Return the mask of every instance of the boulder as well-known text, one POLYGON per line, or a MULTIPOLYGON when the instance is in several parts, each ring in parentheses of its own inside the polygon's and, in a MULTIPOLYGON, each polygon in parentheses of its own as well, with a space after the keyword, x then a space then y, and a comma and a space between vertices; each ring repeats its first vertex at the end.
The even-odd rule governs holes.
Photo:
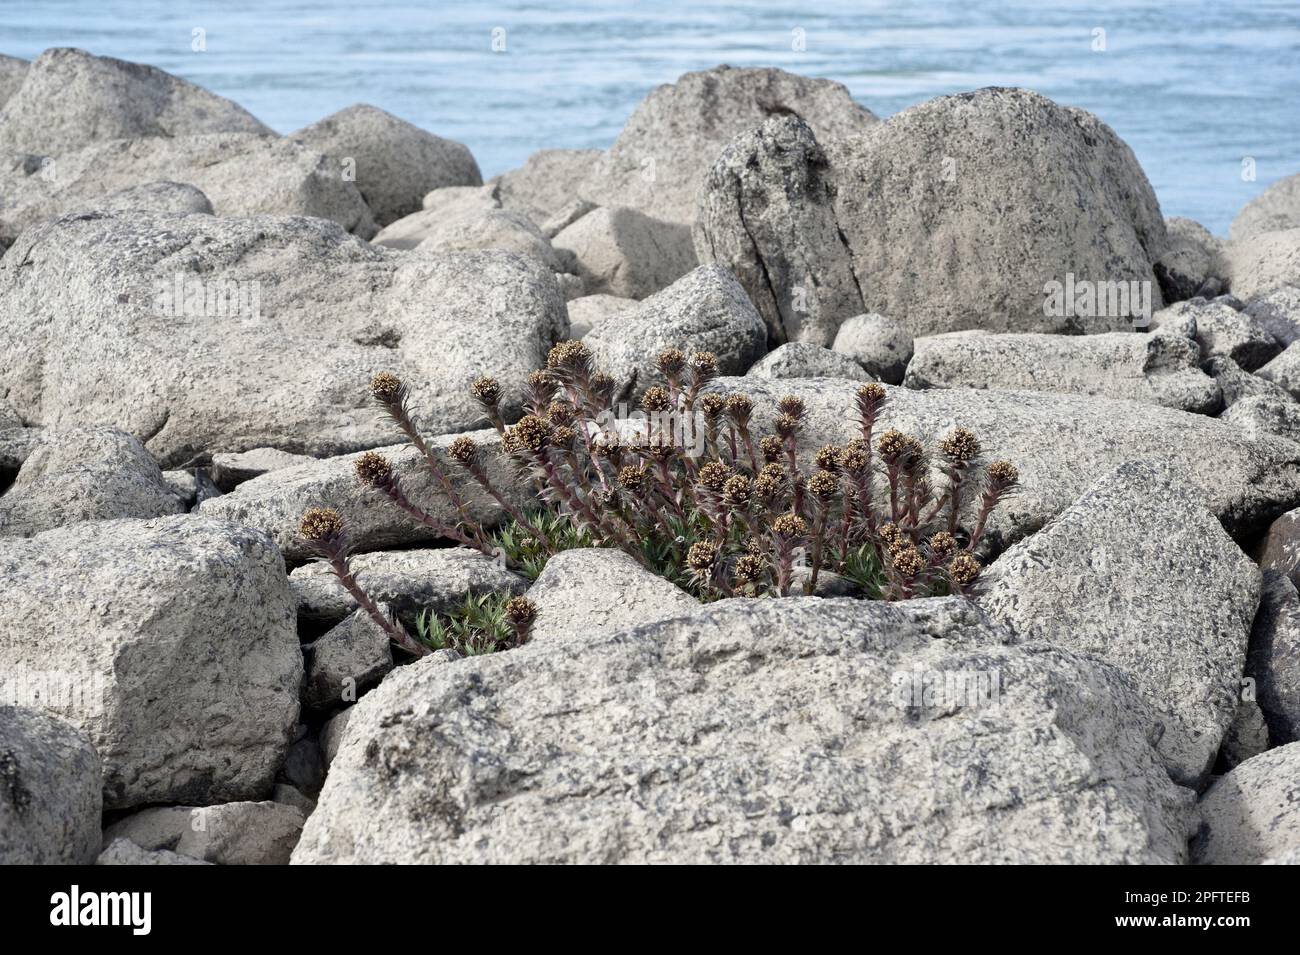
POLYGON ((1198 864, 1225 865, 1251 865, 1300 849, 1300 743, 1292 743, 1247 760, 1231 772, 1219 778, 1203 795, 1200 802, 1200 827, 1191 845, 1192 861, 1198 864))
POLYGON ((304 820, 303 813, 296 808, 269 801, 256 802, 234 802, 203 807, 172 806, 146 809, 110 825, 104 832, 105 844, 124 838, 145 851, 165 850, 200 861, 225 865, 282 865, 287 863, 300 834, 304 820))
POLYGON ((851 358, 879 380, 891 384, 902 383, 914 350, 914 339, 901 325, 881 315, 870 314, 850 317, 840 325, 831 348, 851 358))
POLYGON ((1215 356, 1204 364, 1204 370, 1218 383, 1224 406, 1228 408, 1245 398, 1256 397, 1263 397, 1286 401, 1293 400, 1286 390, 1274 383, 1244 370, 1231 359, 1223 356, 1215 356))
MULTIPOLYGON (((394 666, 389 636, 362 610, 358 609, 311 644, 307 649, 306 677, 302 695, 304 705, 316 709, 327 709, 341 702, 352 702, 363 691, 378 683, 394 666)), ((380 611, 386 615, 392 614, 386 604, 379 603, 380 611)))
POLYGON ((43 442, 43 429, 16 427, 12 428, 0 428, 0 489, 8 487, 15 478, 25 460, 43 442))
POLYGON ((1005 634, 959 597, 898 603, 793 598, 721 601, 682 616, 612 633, 575 632, 532 641, 521 649, 439 665, 427 659, 397 670, 350 711, 348 730, 292 862, 710 863, 1179 862, 1185 858, 1191 794, 1170 782, 1149 743, 1154 718, 1124 677, 1108 666, 1050 647, 1005 647, 1005 634))
POLYGON ((689 226, 656 220, 630 207, 596 208, 554 236, 554 248, 570 255, 576 263, 576 272, 583 280, 587 294, 609 294, 625 298, 641 300, 667 287, 697 266, 689 226))
POLYGON ((569 330, 563 302, 550 271, 513 254, 494 252, 395 255, 365 244, 325 220, 302 218, 255 218, 98 213, 55 220, 29 230, 0 263, 0 300, 15 319, 0 326, 0 346, 11 359, 0 370, 0 389, 30 423, 63 428, 89 423, 111 424, 139 437, 164 467, 178 467, 205 454, 267 447, 320 457, 391 442, 394 426, 379 416, 369 394, 370 379, 382 370, 397 373, 409 382, 412 412, 422 428, 435 434, 475 427, 487 420, 467 389, 477 375, 495 375, 503 385, 502 414, 520 415, 523 380, 569 330))
POLYGON ((1280 387, 1294 397, 1300 398, 1300 347, 1293 343, 1265 365, 1257 369, 1255 375, 1280 387))
POLYGON ((993 619, 1008 625, 1022 640, 1038 640, 1103 659, 1130 674, 1165 726, 1158 748, 1174 780, 1194 788, 1205 778, 1235 715, 1251 626, 1261 591, 1260 572, 1201 503, 1198 489, 1158 464, 1133 461, 1104 476, 1042 530, 1008 550, 981 575, 979 603, 993 619))
POLYGON ((379 108, 366 104, 354 104, 292 134, 292 138, 338 160, 354 178, 358 189, 373 212, 377 225, 384 226, 421 209, 422 198, 433 189, 460 186, 481 186, 482 180, 478 165, 467 147, 460 143, 433 135, 379 108))
POLYGON ((127 838, 116 838, 104 848, 95 861, 95 865, 105 866, 112 865, 208 865, 213 864, 163 849, 149 851, 141 848, 127 838))
POLYGON ((21 86, 25 77, 30 64, 27 60, 2 54, 0 54, 0 108, 4 105, 21 86))
POLYGON ((305 818, 315 809, 315 800, 305 795, 294 786, 281 783, 277 783, 273 791, 272 801, 287 806, 298 809, 305 818))
POLYGON ((1245 240, 1263 233, 1300 227, 1300 172, 1276 181, 1242 207, 1230 225, 1229 236, 1233 241, 1245 240))
POLYGON ((270 130, 237 104, 159 69, 109 57, 99 57, 78 49, 54 48, 47 50, 29 64, 21 87, 9 97, 0 110, 0 119, 8 149, 45 155, 72 152, 92 143, 146 137, 173 138, 206 133, 238 133, 273 134, 270 130))
POLYGON ((1263 585, 1259 607, 1254 620, 1245 672, 1255 683, 1255 697, 1268 725, 1272 740, 1278 745, 1300 741, 1300 597, 1292 580, 1281 570, 1270 568, 1263 570, 1263 585))
POLYGON ((1284 230, 1260 233, 1228 244, 1227 256, 1228 269, 1233 293, 1241 299, 1246 300, 1265 295, 1282 287, 1300 285, 1300 226, 1284 230))
POLYGON ((244 482, 272 471, 313 462, 314 458, 305 455, 293 454, 273 448, 256 448, 243 452, 223 452, 212 455, 210 470, 212 480, 222 492, 229 492, 244 482))
POLYGON ((1243 398, 1228 408, 1219 416, 1220 420, 1239 428, 1249 436, 1276 435, 1300 442, 1300 404, 1289 396, 1257 395, 1243 398))
POLYGON ((690 352, 707 351, 715 353, 720 374, 742 374, 764 354, 766 337, 763 322, 734 276, 719 267, 699 267, 644 301, 634 312, 608 317, 583 338, 592 350, 596 367, 614 377, 624 394, 639 395, 652 385, 665 383, 655 361, 664 348, 677 347, 690 352))
POLYGON ((589 332, 611 316, 624 315, 634 312, 639 305, 636 301, 606 294, 586 295, 570 300, 567 304, 570 322, 570 336, 575 339, 583 338, 589 332))
POLYGON ((136 438, 114 428, 80 428, 67 431, 46 431, 41 442, 25 460, 11 488, 0 497, 0 536, 28 537, 45 530, 87 521, 134 517, 151 518, 180 513, 185 508, 146 449, 136 438))
POLYGON ((576 197, 547 218, 538 223, 543 235, 553 239, 557 235, 586 215, 599 207, 588 200, 576 197))
POLYGON ((1170 217, 1165 219, 1168 244, 1166 250, 1154 263, 1154 270, 1172 302, 1189 299, 1226 284, 1227 269, 1223 254, 1223 242, 1194 220, 1181 217, 1170 217))
MULTIPOLYGON (((1035 392, 1004 392, 945 389, 921 391, 886 386, 887 398, 875 433, 893 427, 922 439, 928 448, 956 426, 967 426, 978 435, 986 460, 1009 459, 1020 469, 1018 491, 1003 501, 991 516, 984 541, 994 553, 1037 529, 1076 500, 1096 478, 1131 460, 1161 460, 1200 492, 1208 507, 1238 541, 1254 541, 1275 517, 1300 503, 1300 447, 1280 438, 1249 438, 1232 426, 1207 417, 1135 402, 1087 396, 1064 396, 1035 392)), ((772 383, 749 377, 721 379, 712 386, 720 392, 745 391, 754 401, 753 434, 772 434, 777 402, 785 393, 801 397, 807 405, 798 446, 806 459, 825 443, 841 444, 861 434, 854 408, 856 382, 786 380, 772 383)))
POLYGON ((0 673, 60 676, 60 691, 42 700, 42 707, 78 725, 90 736, 102 758, 105 809, 187 800, 202 803, 259 796, 269 791, 296 721, 302 668, 291 594, 280 555, 266 534, 228 522, 186 515, 148 520, 101 521, 47 531, 29 539, 0 539, 0 673))
POLYGON ((530 635, 530 641, 560 639, 566 637, 597 637, 657 621, 692 613, 700 608, 699 601, 671 582, 643 568, 633 557, 619 550, 600 548, 581 548, 562 552, 551 557, 527 595, 538 608, 538 616, 530 635))
POLYGON ((1288 511, 1272 521, 1256 548, 1255 557, 1261 567, 1267 569, 1271 568, 1276 569, 1287 575, 1300 588, 1300 509, 1288 511))
POLYGON ((1197 299, 1191 301, 1179 302, 1155 315, 1152 321, 1159 327, 1165 327, 1185 315, 1195 320, 1194 338, 1199 345, 1202 359, 1207 360, 1220 356, 1230 358, 1247 371, 1253 372, 1278 355, 1282 348, 1271 333, 1252 317, 1220 302, 1197 299))
POLYGON ((567 207, 585 187, 603 153, 594 149, 548 149, 533 153, 521 168, 497 176, 491 184, 502 208, 524 215, 536 223, 544 223, 567 207))
POLYGON ((1259 705, 1251 700, 1242 700, 1237 706, 1233 720, 1225 733, 1216 764, 1216 770, 1229 771, 1247 760, 1269 750, 1269 730, 1259 705))
MULTIPOLYGON (((0 705, 0 865, 85 865, 93 861, 99 849, 102 802, 101 765, 99 755, 85 734, 63 720, 24 707, 0 705)), ((11 699, 32 688, 12 684, 2 698, 11 699)), ((0 685, 21 679, 20 673, 0 673, 0 685)))
POLYGON ((774 68, 738 69, 723 65, 709 70, 685 73, 675 83, 658 86, 637 107, 613 144, 596 167, 580 194, 602 206, 629 206, 661 220, 690 225, 695 219, 696 190, 729 141, 776 115, 800 116, 823 140, 851 135, 869 129, 877 120, 870 111, 854 102, 845 86, 832 81, 803 77, 774 68))
POLYGON ((341 710, 328 720, 321 729, 320 738, 320 745, 323 762, 327 768, 332 762, 341 744, 352 710, 350 706, 341 710))
POLYGON ((1268 331, 1284 349, 1300 338, 1300 285, 1283 285, 1269 292, 1251 299, 1243 310, 1268 331))
MULTIPOLYGON (((466 596, 495 592, 521 593, 527 588, 524 579, 505 568, 504 554, 496 560, 466 546, 436 549, 416 549, 358 554, 350 563, 358 580, 373 598, 388 605, 396 615, 409 623, 422 611, 448 612, 466 596)), ((290 585, 297 597, 299 617, 332 624, 342 620, 357 609, 357 604, 338 582, 326 564, 314 561, 290 572, 290 585)))
POLYGON ((701 190, 696 246, 702 262, 732 267, 761 312, 801 339, 832 334, 840 321, 865 311, 887 315, 917 336, 971 328, 1024 332, 1094 332, 1127 330, 1144 323, 1164 302, 1153 265, 1167 248, 1166 228, 1152 189, 1129 148, 1097 117, 1026 90, 993 88, 932 99, 851 136, 827 142, 789 115, 767 122, 760 136, 772 144, 755 150, 751 132, 731 147, 753 157, 738 190, 726 170, 739 168, 737 155, 724 153, 701 190), (816 321, 797 332, 799 304, 816 321))
POLYGON ((993 334, 970 336, 923 336, 915 340, 915 352, 908 367, 904 386, 915 389, 955 387, 1004 390, 1028 390, 1127 399, 1203 414, 1216 412, 1222 400, 1217 382, 1200 370, 1197 344, 1181 336, 1118 332, 1077 336, 1041 334, 993 334))
MULTIPOLYGON (((563 271, 571 265, 568 256, 557 250, 532 221, 517 213, 497 209, 484 211, 474 210, 455 217, 427 212, 418 214, 434 218, 418 243, 418 248, 432 252, 466 251, 490 249, 509 251, 534 260, 552 272, 563 271)), ((402 248, 390 240, 389 245, 402 248)))
POLYGON ((134 211, 214 214, 212 203, 202 191, 187 183, 157 181, 124 188, 88 202, 87 207, 112 212, 127 212, 134 211))
POLYGON ((806 342, 789 342, 776 348, 750 367, 745 376, 775 379, 798 378, 842 378, 861 381, 874 380, 873 376, 852 358, 817 344, 806 342))
MULTIPOLYGON (((309 506, 335 507, 345 518, 352 547, 359 552, 430 542, 439 539, 431 529, 415 521, 378 493, 360 484, 354 471, 360 453, 312 461, 308 464, 277 470, 242 484, 233 492, 201 502, 200 513, 212 517, 225 518, 266 532, 289 561, 301 561, 315 554, 298 535, 302 514, 309 506)), ((455 521, 458 515, 417 450, 408 445, 395 445, 377 449, 389 459, 407 497, 441 522, 455 521)), ((518 479, 515 467, 500 453, 497 432, 488 430, 468 433, 480 445, 480 458, 494 485, 517 506, 524 506, 535 500, 531 487, 518 479)), ((470 521, 491 528, 506 517, 498 504, 471 482, 461 481, 456 485, 470 521)), ((447 446, 460 435, 445 435, 426 442, 445 472, 458 477, 456 467, 447 456, 447 446)))

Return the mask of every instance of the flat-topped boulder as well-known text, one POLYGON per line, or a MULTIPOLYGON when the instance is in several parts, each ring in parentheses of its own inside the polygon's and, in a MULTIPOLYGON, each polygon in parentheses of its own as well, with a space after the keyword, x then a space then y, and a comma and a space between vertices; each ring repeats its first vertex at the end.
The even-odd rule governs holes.
POLYGON ((1300 227, 1300 172, 1278 180, 1243 206, 1230 225, 1229 236, 1234 241, 1247 239, 1265 232, 1284 230, 1300 227))

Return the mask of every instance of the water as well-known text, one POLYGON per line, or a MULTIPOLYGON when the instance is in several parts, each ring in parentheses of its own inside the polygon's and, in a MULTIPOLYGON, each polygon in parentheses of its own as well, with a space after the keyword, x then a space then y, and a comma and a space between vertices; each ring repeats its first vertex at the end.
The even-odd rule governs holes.
POLYGON ((607 146, 646 91, 687 71, 718 65, 769 65, 844 82, 858 100, 882 117, 934 96, 989 85, 1020 85, 1099 114, 1130 144, 1150 179, 1166 215, 1188 215, 1221 235, 1240 206, 1277 178, 1300 171, 1300 4, 1293 0, 1079 3, 1042 0, 780 3, 661 0, 655 3, 541 2, 368 4, 357 0, 235 0, 201 5, 155 0, 0 0, 0 51, 28 58, 58 44, 156 65, 238 101, 274 129, 288 133, 353 102, 369 102, 471 147, 486 177, 514 167, 539 148, 607 146), (193 30, 205 30, 206 52, 192 50, 193 30), (504 29, 505 52, 492 50, 493 30, 504 29), (1254 159, 1255 181, 1242 180, 1245 158, 1254 159), (1105 31, 1105 51, 1093 51, 1097 29, 1105 31), (803 30, 805 50, 794 50, 795 30, 803 30))

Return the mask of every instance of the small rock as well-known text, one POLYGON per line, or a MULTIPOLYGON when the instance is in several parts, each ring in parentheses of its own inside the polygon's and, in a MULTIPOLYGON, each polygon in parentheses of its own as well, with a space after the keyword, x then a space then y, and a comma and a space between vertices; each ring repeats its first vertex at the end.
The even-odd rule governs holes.
POLYGON ((1192 861, 1197 864, 1250 865, 1300 848, 1300 743, 1293 743, 1272 750, 1248 760, 1213 783, 1200 800, 1201 826, 1191 846, 1192 861))
POLYGON ((1254 319, 1276 339, 1284 349, 1300 338, 1300 288, 1295 285, 1285 285, 1252 299, 1245 307, 1245 312, 1254 319))
POLYGON ((105 844, 123 837, 146 851, 168 850, 191 858, 222 865, 281 865, 287 863, 303 827, 305 815, 296 808, 269 801, 257 802, 236 802, 200 807, 168 807, 147 809, 114 823, 104 831, 105 844))
POLYGON ((914 352, 914 340, 904 327, 881 315, 868 314, 849 317, 839 327, 832 346, 834 350, 851 358, 880 380, 892 384, 901 384, 914 352))
POLYGON ((1266 395, 1258 395, 1240 399, 1221 414, 1219 420, 1232 424, 1248 435, 1254 437, 1269 434, 1285 437, 1294 441, 1300 441, 1300 404, 1288 395, 1281 397, 1266 395))
POLYGON ((272 471, 310 462, 316 459, 306 455, 294 454, 273 448, 258 448, 242 452, 219 452, 212 455, 210 471, 212 480, 222 492, 230 492, 244 482, 272 471))
POLYGON ((1247 371, 1254 371, 1267 363, 1281 351, 1281 347, 1273 336, 1255 319, 1224 304, 1195 299, 1187 302, 1179 302, 1153 316, 1152 322, 1160 327, 1183 316, 1194 316, 1196 323, 1195 338, 1200 347, 1202 361, 1218 356, 1229 357, 1247 371))
POLYGON ((316 737, 308 733, 306 726, 299 726, 300 736, 291 746, 277 777, 278 781, 286 783, 313 797, 319 793, 325 774, 325 766, 316 737))
POLYGON ((641 300, 669 286, 697 265, 689 226, 656 220, 634 209, 617 207, 594 209, 554 236, 555 247, 572 255, 588 294, 606 294, 641 300))
POLYGON ((552 239, 562 231, 579 220, 584 216, 598 208, 595 204, 586 199, 576 198, 539 224, 540 229, 545 236, 552 239))
POLYGON ((437 220, 430 223, 416 247, 431 252, 445 252, 487 250, 498 250, 516 253, 535 261, 552 272, 563 272, 570 264, 569 258, 556 249, 532 221, 517 213, 499 209, 482 211, 475 210, 456 216, 437 214, 437 220))
POLYGON ((1266 397, 1287 401, 1293 400, 1287 391, 1274 383, 1251 373, 1246 372, 1231 359, 1223 356, 1215 356, 1205 363, 1204 370, 1218 382, 1225 409, 1248 397, 1266 397))
POLYGON ((746 376, 774 379, 801 378, 841 378, 863 381, 874 380, 871 374, 853 359, 820 345, 806 342, 790 342, 780 346, 751 366, 746 376))
POLYGON ((98 856, 95 865, 105 866, 112 865, 211 865, 211 863, 163 849, 149 851, 141 848, 127 838, 115 838, 98 856))
POLYGON ((1280 569, 1268 568, 1263 571, 1263 588, 1251 635, 1245 675, 1255 680, 1255 695, 1274 742, 1278 745, 1300 741, 1300 601, 1295 584, 1280 569))
POLYGON ((1300 345, 1293 343, 1273 359, 1255 372, 1259 377, 1271 382, 1286 390, 1293 397, 1300 398, 1300 345))
POLYGON ((1190 219, 1179 217, 1170 217, 1165 220, 1169 243, 1167 249, 1154 263, 1155 271, 1160 280, 1162 288, 1169 296, 1171 301, 1190 299, 1223 280, 1226 275, 1226 265, 1223 260, 1223 243, 1200 224, 1190 219))
POLYGON ((611 316, 627 315, 635 311, 639 304, 634 300, 606 294, 584 295, 567 302, 570 321, 570 336, 575 339, 581 339, 611 316))
MULTIPOLYGON (((310 645, 302 699, 305 705, 314 708, 327 708, 342 702, 355 702, 362 692, 377 684, 394 666, 389 636, 363 610, 359 609, 310 645)), ((386 604, 379 604, 380 610, 387 616, 390 612, 386 604)))

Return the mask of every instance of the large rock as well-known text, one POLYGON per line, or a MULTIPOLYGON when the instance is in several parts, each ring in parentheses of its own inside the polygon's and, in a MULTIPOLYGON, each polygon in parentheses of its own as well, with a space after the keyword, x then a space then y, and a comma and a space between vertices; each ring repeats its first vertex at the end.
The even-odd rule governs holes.
POLYGON ((603 295, 586 295, 570 300, 567 305, 571 328, 570 335, 576 339, 583 338, 589 332, 611 316, 633 313, 639 305, 635 300, 601 294, 603 295))
POLYGON ((243 452, 221 453, 213 454, 209 470, 213 483, 223 492, 231 491, 240 484, 269 472, 312 462, 316 460, 308 456, 293 454, 272 448, 257 448, 243 452))
POLYGON ((1267 723, 1273 741, 1278 745, 1300 741, 1300 597, 1294 584, 1282 571, 1270 568, 1263 571, 1263 588, 1251 635, 1245 675, 1255 680, 1255 697, 1267 723))
MULTIPOLYGON (((1010 459, 1020 470, 1018 491, 1003 501, 990 519, 986 540, 994 551, 1038 529, 1081 496, 1095 478, 1130 460, 1162 460, 1200 492, 1208 507, 1238 541, 1252 541, 1277 516, 1300 502, 1300 446, 1278 438, 1249 438, 1235 428, 1211 418, 1135 402, 1087 396, 1063 396, 1034 392, 999 392, 962 389, 913 390, 886 386, 887 400, 875 433, 892 426, 924 440, 928 447, 957 425, 969 427, 979 436, 987 460, 1010 459)), ((772 434, 778 399, 788 393, 802 398, 807 406, 799 447, 807 457, 824 444, 845 442, 861 434, 853 408, 857 383, 789 380, 770 382, 750 377, 718 380, 714 387, 722 392, 745 391, 755 400, 753 433, 772 434)))
POLYGON ((1278 385, 1255 374, 1246 372, 1230 358, 1217 356, 1204 363, 1204 370, 1218 383, 1225 408, 1229 408, 1238 402, 1248 398, 1261 397, 1284 401, 1294 400, 1288 392, 1278 385))
POLYGON ((1274 358, 1281 350, 1279 343, 1265 327, 1251 316, 1219 301, 1195 300, 1177 303, 1153 316, 1153 324, 1163 328, 1178 322, 1185 317, 1195 320, 1195 332, 1194 337, 1200 348, 1202 360, 1208 360, 1218 357, 1230 358, 1247 371, 1253 372, 1274 358))
POLYGON ((831 346, 835 351, 851 358, 879 380, 892 384, 902 384, 914 351, 914 338, 898 323, 878 314, 852 316, 840 325, 831 346))
MULTIPOLYGON (((90 864, 99 850, 102 790, 100 757, 86 735, 62 720, 31 709, 0 704, 0 865, 90 864)), ((19 673, 0 674, 0 688, 9 680, 20 680, 19 673)), ((13 685, 10 692, 24 688, 13 685)))
POLYGON ((425 660, 395 672, 351 710, 346 735, 293 858, 294 863, 434 862, 809 862, 1181 862, 1185 857, 1190 793, 1170 783, 1148 742, 1153 717, 1126 680, 1112 668, 1053 648, 1004 648, 1005 635, 965 600, 951 599, 902 603, 792 598, 716 603, 685 616, 614 633, 576 633, 532 641, 522 649, 440 665, 425 660))
POLYGON ((538 608, 538 616, 530 635, 530 640, 546 640, 575 636, 591 638, 698 611, 700 604, 696 599, 666 579, 648 571, 629 555, 619 550, 584 548, 561 552, 551 557, 527 595, 538 608))
POLYGON ((1300 509, 1288 511, 1272 521, 1257 547, 1254 556, 1263 569, 1276 569, 1287 575, 1300 588, 1300 509))
POLYGON ((173 806, 146 809, 110 825, 104 832, 104 842, 109 845, 122 838, 147 851, 167 851, 212 864, 235 865, 286 865, 301 833, 304 817, 299 809, 268 801, 256 802, 235 802, 204 807, 173 806))
POLYGON ((1167 248, 1153 265, 1163 288, 1173 301, 1188 299, 1226 285, 1227 269, 1223 254, 1223 242, 1194 220, 1180 217, 1170 217, 1165 220, 1168 242, 1167 248))
POLYGON ((602 158, 581 194, 602 206, 630 206, 664 221, 690 224, 694 221, 696 190, 727 142, 773 115, 800 116, 822 140, 847 136, 867 129, 877 121, 871 112, 853 101, 844 85, 826 80, 803 77, 777 69, 735 69, 724 65, 708 70, 683 74, 675 83, 656 87, 636 108, 613 145, 602 158))
POLYGON ((1230 225, 1229 236, 1233 241, 1244 240, 1263 233, 1300 227, 1300 172, 1274 182, 1266 189, 1242 207, 1230 225))
MULTIPOLYGON (((241 484, 234 492, 203 501, 199 513, 234 521, 266 532, 289 560, 303 560, 314 553, 300 538, 298 531, 303 511, 312 506, 335 507, 346 519, 350 539, 357 551, 375 550, 438 540, 433 530, 415 521, 380 495, 359 483, 354 466, 359 454, 351 454, 278 470, 241 484)), ((454 522, 458 516, 417 451, 408 445, 394 445, 379 449, 391 462, 406 496, 442 523, 454 522)), ((457 490, 465 502, 470 521, 491 527, 504 518, 502 509, 472 482, 465 481, 447 455, 447 446, 460 435, 446 435, 427 442, 442 468, 457 479, 457 490)), ((530 486, 517 478, 516 469, 501 453, 495 430, 469 433, 480 444, 480 457, 495 486, 521 507, 535 500, 530 486)))
POLYGON ((583 280, 587 294, 606 294, 640 300, 667 287, 697 265, 689 227, 681 224, 659 221, 631 208, 596 208, 554 236, 555 249, 571 254, 576 263, 577 273, 583 280))
POLYGON ((1227 254, 1228 268, 1233 294, 1243 300, 1265 295, 1282 287, 1300 285, 1300 226, 1284 230, 1260 233, 1228 244, 1227 254))
POLYGON ((540 225, 564 209, 584 188, 594 169, 604 154, 596 149, 549 149, 533 153, 521 168, 504 173, 493 180, 494 192, 502 208, 519 213, 540 225))
POLYGON ((1300 338, 1300 285, 1283 285, 1269 292, 1251 299, 1243 310, 1258 322, 1285 348, 1300 338))
POLYGON ((1236 712, 1249 635, 1261 588, 1260 571, 1229 537, 1191 488, 1156 464, 1128 463, 1101 479, 1042 530, 1008 550, 983 573, 979 604, 996 620, 1008 624, 1022 640, 1039 640, 1103 659, 1130 674, 1165 725, 1159 748, 1175 780, 1195 788, 1210 768, 1236 712))
POLYGON ((279 553, 265 534, 227 522, 186 515, 159 519, 94 522, 50 531, 25 540, 0 540, 0 671, 10 675, 59 674, 65 691, 48 697, 42 706, 86 730, 102 757, 105 808, 122 808, 154 802, 190 800, 201 803, 258 796, 269 791, 296 721, 302 664, 294 620, 292 597, 279 553))
POLYGON ((173 138, 196 134, 226 132, 272 134, 270 130, 237 104, 156 68, 107 57, 98 57, 78 49, 55 48, 44 51, 27 69, 22 86, 0 107, 0 124, 8 149, 39 154, 62 154, 99 141, 145 137, 173 138))
POLYGON ((1216 781, 1205 793, 1200 802, 1201 825, 1191 846, 1192 861, 1199 864, 1250 865, 1300 849, 1300 743, 1293 743, 1252 758, 1216 781))
MULTIPOLYGON (((358 580, 373 598, 386 604, 400 617, 410 622, 421 611, 448 612, 467 595, 497 592, 521 593, 527 588, 523 578, 504 568, 504 557, 497 561, 469 547, 416 549, 358 554, 351 563, 358 580)), ((305 619, 334 623, 342 620, 358 608, 356 602, 342 587, 325 564, 314 562, 292 570, 289 583, 297 598, 299 615, 305 619)))
MULTIPOLYGON (((509 251, 533 259, 553 272, 566 271, 571 265, 570 258, 554 248, 533 222, 520 214, 497 209, 484 211, 476 210, 457 216, 449 216, 426 212, 417 215, 436 217, 417 244, 420 249, 432 252, 463 251, 490 249, 509 251)), ((400 244, 390 241, 389 246, 401 248, 400 244)))
POLYGON ((0 108, 4 105, 21 86, 30 65, 29 61, 0 53, 0 108))
POLYGON ((0 370, 0 387, 29 423, 66 428, 89 423, 111 424, 139 437, 164 467, 176 467, 206 453, 265 447, 320 456, 375 446, 392 440, 392 424, 380 419, 369 395, 369 380, 380 371, 394 371, 410 383, 412 413, 425 430, 440 434, 485 424, 482 410, 467 392, 477 375, 496 375, 503 385, 503 414, 519 415, 523 379, 569 331, 564 305, 552 274, 531 261, 503 252, 398 255, 368 246, 325 220, 301 218, 222 219, 199 215, 94 214, 68 217, 30 229, 0 262, 0 302, 14 319, 0 326, 0 346, 10 358, 0 370))
POLYGON ((1216 411, 1222 400, 1217 382, 1200 370, 1197 344, 1179 336, 1116 332, 1094 335, 1005 334, 924 336, 915 340, 915 349, 904 384, 910 388, 957 387, 982 389, 1027 390, 1128 399, 1204 414, 1216 411))
POLYGON ((371 213, 354 184, 345 180, 338 161, 290 140, 244 133, 221 133, 166 139, 158 138, 109 141, 49 160, 27 155, 0 156, 0 189, 11 198, 0 213, 0 244, 7 244, 33 224, 64 214, 99 209, 104 196, 132 186, 163 180, 191 183, 210 200, 212 211, 221 216, 300 215, 329 219, 365 239, 376 232, 371 213))
POLYGON ((1292 343, 1273 359, 1263 366, 1257 369, 1255 373, 1259 377, 1280 387, 1294 397, 1300 398, 1300 346, 1292 343))
POLYGON ((143 865, 212 865, 207 862, 164 849, 154 850, 144 850, 128 839, 119 837, 107 844, 94 863, 99 866, 122 865, 138 866, 143 865))
POLYGON ((810 342, 789 342, 776 348, 750 367, 745 375, 771 379, 831 377, 862 381, 876 380, 863 366, 846 355, 810 342))
POLYGON ((825 141, 788 115, 768 122, 757 138, 750 132, 720 158, 701 193, 696 243, 701 260, 733 267, 763 316, 792 337, 826 336, 845 318, 864 312, 881 312, 919 336, 978 327, 996 331, 1091 332, 1129 330, 1164 304, 1152 263, 1166 250, 1166 228, 1152 189, 1129 148, 1097 117, 1025 90, 993 88, 930 100, 845 139, 825 141))
POLYGON ((742 374, 764 354, 766 337, 763 322, 734 276, 719 267, 700 267, 644 301, 634 312, 612 316, 591 330, 583 339, 593 352, 596 367, 613 376, 625 393, 639 394, 652 385, 665 383, 655 361, 664 348, 676 347, 688 352, 710 351, 716 355, 720 374, 742 374))
MULTIPOLYGON (((304 704, 315 709, 328 709, 340 703, 355 701, 360 693, 376 684, 393 668, 394 662, 388 634, 363 611, 359 609, 308 646, 306 675, 302 697, 304 704)), ((386 616, 392 612, 387 605, 380 603, 379 608, 386 616)))
POLYGON ((421 209, 422 198, 433 189, 454 186, 478 186, 483 184, 479 168, 468 148, 461 143, 435 136, 379 108, 366 104, 354 104, 296 132, 291 137, 340 161, 355 178, 357 187, 371 209, 378 225, 384 226, 421 209))
POLYGON ((1239 428, 1248 436, 1277 435, 1300 443, 1300 404, 1288 395, 1283 397, 1257 395, 1241 399, 1228 408, 1219 416, 1220 420, 1239 428))
POLYGON ((124 188, 90 201, 87 205, 98 210, 114 212, 131 211, 215 214, 211 202, 203 192, 190 184, 167 181, 157 181, 124 188))
POLYGON ((59 432, 45 432, 43 442, 26 458, 13 484, 0 499, 0 535, 28 537, 45 530, 86 521, 133 517, 150 518, 180 513, 184 508, 150 454, 136 438, 112 428, 82 428, 59 432))

